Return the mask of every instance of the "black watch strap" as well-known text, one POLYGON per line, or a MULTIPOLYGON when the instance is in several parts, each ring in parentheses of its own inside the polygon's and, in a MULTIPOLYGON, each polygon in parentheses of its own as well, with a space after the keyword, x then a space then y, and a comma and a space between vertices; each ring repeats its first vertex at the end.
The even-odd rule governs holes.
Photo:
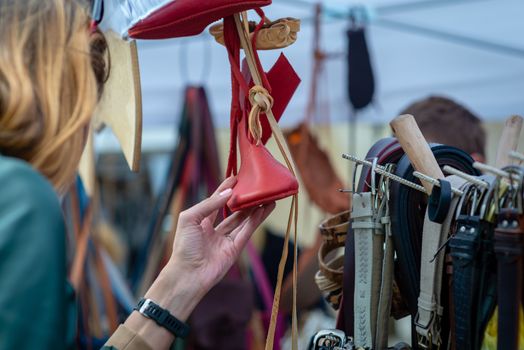
POLYGON ((150 299, 142 298, 134 309, 146 317, 154 320, 157 324, 171 332, 175 337, 180 338, 185 338, 189 334, 190 328, 187 324, 179 320, 164 309, 155 303, 150 299))

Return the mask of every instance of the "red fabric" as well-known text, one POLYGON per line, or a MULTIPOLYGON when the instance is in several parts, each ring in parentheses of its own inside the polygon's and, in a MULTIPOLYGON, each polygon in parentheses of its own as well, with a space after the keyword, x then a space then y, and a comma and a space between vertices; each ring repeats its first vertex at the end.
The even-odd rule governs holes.
POLYGON ((271 0, 174 0, 155 11, 129 29, 128 33, 131 38, 144 39, 163 39, 196 35, 200 33, 211 23, 233 14, 251 9, 257 8, 271 4, 271 0))

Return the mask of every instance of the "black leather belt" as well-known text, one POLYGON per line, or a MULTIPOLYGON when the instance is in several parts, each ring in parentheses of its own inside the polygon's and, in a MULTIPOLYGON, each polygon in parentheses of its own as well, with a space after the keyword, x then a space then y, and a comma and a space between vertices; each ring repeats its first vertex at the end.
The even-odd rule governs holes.
POLYGON ((499 215, 497 228, 495 230, 495 244, 494 248, 497 256, 498 268, 498 305, 499 309, 498 320, 498 334, 497 349, 517 350, 518 346, 519 314, 521 305, 522 291, 524 244, 524 216, 515 208, 509 209, 501 209, 499 215))
POLYGON ((478 262, 481 239, 482 223, 479 216, 460 215, 456 222, 456 231, 449 244, 453 261, 453 282, 452 286, 453 292, 454 323, 455 345, 456 349, 461 349, 468 350, 473 349, 473 335, 478 336, 475 329, 477 313, 475 308, 477 304, 476 300, 478 289, 479 266, 478 262))

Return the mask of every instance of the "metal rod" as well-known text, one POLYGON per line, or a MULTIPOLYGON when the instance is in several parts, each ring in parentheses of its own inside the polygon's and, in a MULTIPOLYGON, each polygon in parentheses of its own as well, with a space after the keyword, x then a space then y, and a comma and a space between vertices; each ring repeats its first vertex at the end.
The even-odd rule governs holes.
POLYGON ((518 178, 515 174, 511 174, 505 171, 489 165, 483 163, 477 162, 473 162, 473 167, 481 171, 494 174, 494 175, 505 178, 511 180, 518 180, 518 178))
MULTIPOLYGON (((380 174, 392 180, 414 189, 421 192, 428 194, 424 187, 422 186, 407 180, 401 177, 391 173, 387 171, 384 167, 380 165, 376 165, 374 169, 376 173, 380 174)), ((373 163, 369 161, 360 159, 354 156, 347 154, 343 154, 342 157, 353 162, 371 167, 373 166, 373 163)))
MULTIPOLYGON (((417 171, 413 172, 413 175, 423 181, 430 183, 435 186, 440 187, 440 182, 436 179, 427 175, 424 174, 417 171)), ((451 190, 455 195, 462 196, 464 192, 456 188, 452 187, 451 190)))
POLYGON ((521 162, 524 162, 524 154, 521 153, 513 150, 509 152, 509 156, 512 158, 517 160, 521 162))
POLYGON ((489 184, 485 181, 479 178, 463 172, 459 170, 448 165, 443 166, 443 171, 449 174, 454 175, 460 177, 473 184, 479 187, 481 187, 485 189, 489 188, 489 184))

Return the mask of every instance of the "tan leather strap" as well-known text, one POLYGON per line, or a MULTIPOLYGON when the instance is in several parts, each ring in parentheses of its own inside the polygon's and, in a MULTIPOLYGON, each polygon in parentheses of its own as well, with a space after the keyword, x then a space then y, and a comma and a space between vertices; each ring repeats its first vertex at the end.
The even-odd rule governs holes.
MULTIPOLYGON (((293 196, 283 250, 282 256, 279 264, 278 275, 271 317, 266 343, 266 350, 272 350, 274 345, 274 338, 279 306, 284 269, 287 258, 287 247, 289 243, 289 235, 294 221, 294 233, 295 245, 293 267, 293 294, 292 317, 292 350, 298 350, 297 309, 296 311, 297 277, 297 244, 298 198, 298 194, 293 196)), ((256 86, 263 87, 262 79, 258 70, 253 49, 249 37, 247 26, 247 14, 244 12, 242 16, 244 20, 244 27, 238 13, 234 15, 234 20, 239 37, 241 46, 244 50, 250 73, 256 86)), ((270 104, 266 104, 266 115, 277 144, 289 170, 296 177, 294 164, 286 142, 281 130, 272 112, 270 104)), ((256 91, 253 97, 254 100, 268 98, 262 93, 256 91)), ((260 108, 255 105, 251 108, 260 108)))
POLYGON ((102 292, 106 314, 109 322, 109 326, 110 334, 116 331, 119 325, 118 318, 117 304, 115 300, 115 296, 113 295, 112 290, 111 284, 108 273, 101 254, 101 249, 99 244, 95 242, 95 264, 97 272, 98 278, 102 292))
POLYGON ((319 225, 319 229, 323 239, 326 242, 340 243, 344 244, 349 226, 350 215, 350 211, 348 210, 337 214, 325 220, 319 225))

